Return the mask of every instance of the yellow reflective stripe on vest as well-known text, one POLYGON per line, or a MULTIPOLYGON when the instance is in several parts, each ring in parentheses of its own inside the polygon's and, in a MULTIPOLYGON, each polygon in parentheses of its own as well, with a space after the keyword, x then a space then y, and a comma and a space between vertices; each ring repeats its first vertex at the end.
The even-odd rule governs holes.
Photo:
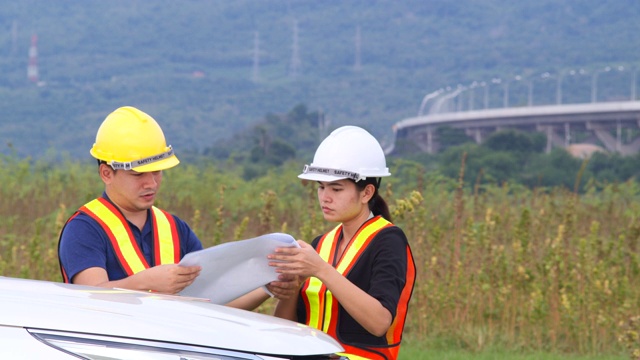
MULTIPOLYGON (((132 275, 150 267, 128 226, 126 220, 115 208, 111 210, 112 205, 106 199, 100 198, 85 204, 84 209, 89 211, 103 223, 101 225, 106 232, 111 241, 111 243, 118 258, 128 275, 132 275)), ((156 264, 174 264, 176 259, 175 252, 179 250, 179 244, 178 240, 175 247, 173 237, 179 235, 173 234, 172 227, 172 219, 167 218, 170 216, 156 207, 152 207, 151 215, 154 226, 154 246, 160 248, 156 250, 160 257, 154 255, 156 264)))
POLYGON ((337 355, 346 357, 350 360, 370 360, 370 358, 360 356, 352 354, 346 353, 336 353, 337 355))
POLYGON ((357 255, 360 251, 363 245, 370 237, 374 233, 378 231, 389 223, 386 219, 380 217, 375 221, 362 229, 361 228, 357 237, 347 248, 336 268, 343 276, 355 259, 357 259, 357 255))
POLYGON ((133 274, 137 273, 149 267, 145 259, 138 255, 140 250, 128 229, 128 225, 124 223, 115 213, 100 201, 100 199, 95 199, 84 206, 101 219, 108 228, 117 243, 116 255, 121 255, 133 274))
MULTIPOLYGON (((333 299, 333 297, 331 291, 327 289, 325 295, 324 317, 323 322, 323 326, 322 331, 329 334, 332 318, 332 310, 334 306, 333 299)), ((336 304, 337 306, 337 301, 336 304)))
POLYGON ((158 243, 159 247, 160 260, 160 264, 171 264, 175 263, 175 251, 173 241, 173 233, 171 225, 164 212, 154 206, 152 208, 154 216, 154 222, 157 232, 155 232, 159 239, 158 243))
MULTIPOLYGON (((320 298, 318 295, 323 285, 319 279, 315 277, 310 277, 308 281, 309 281, 309 285, 306 290, 307 296, 308 301, 310 309, 321 309, 320 298), (313 297, 311 294, 317 295, 313 297)), ((308 315, 309 319, 308 325, 314 328, 322 330, 321 311, 315 311, 311 310, 308 315)))
MULTIPOLYGON (((330 317, 330 312, 328 315, 320 309, 326 309, 326 296, 329 296, 330 291, 326 290, 325 303, 321 303, 320 295, 322 291, 323 284, 317 277, 309 277, 309 284, 306 290, 306 295, 310 310, 308 315, 309 319, 309 323, 307 325, 327 332, 323 325, 324 322, 328 325, 328 321, 325 321, 326 316, 330 317)), ((341 225, 338 225, 323 237, 321 241, 322 245, 327 242, 331 245, 336 236, 337 231, 339 230, 341 225)), ((316 250, 323 260, 327 261, 330 258, 332 246, 322 246, 316 250)))

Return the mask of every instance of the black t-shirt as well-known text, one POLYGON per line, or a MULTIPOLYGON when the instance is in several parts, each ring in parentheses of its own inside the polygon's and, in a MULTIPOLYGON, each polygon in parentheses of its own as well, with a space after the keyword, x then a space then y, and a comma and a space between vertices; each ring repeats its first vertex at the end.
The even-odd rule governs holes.
MULTIPOLYGON (((407 263, 407 251, 408 241, 402 230, 394 225, 383 229, 375 236, 346 277, 354 284, 378 300, 395 318, 397 305, 406 281, 407 263)), ((388 345, 385 336, 377 337, 368 332, 339 305, 338 332, 339 341, 348 344, 359 345, 388 345)), ((301 295, 298 300, 297 311, 298 321, 302 323, 306 322, 306 309, 301 295)), ((313 240, 311 245, 316 249, 321 236, 319 236, 313 240)))

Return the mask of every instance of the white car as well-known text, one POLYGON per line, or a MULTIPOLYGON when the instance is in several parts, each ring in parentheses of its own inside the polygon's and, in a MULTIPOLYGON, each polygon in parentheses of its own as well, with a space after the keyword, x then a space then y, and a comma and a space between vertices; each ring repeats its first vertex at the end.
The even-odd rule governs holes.
POLYGON ((97 360, 130 359, 220 360, 237 359, 321 359, 340 358, 333 354, 344 350, 337 342, 325 333, 297 323, 263 314, 226 307, 197 299, 124 290, 82 286, 45 281, 0 277, 0 359, 93 359, 97 360))

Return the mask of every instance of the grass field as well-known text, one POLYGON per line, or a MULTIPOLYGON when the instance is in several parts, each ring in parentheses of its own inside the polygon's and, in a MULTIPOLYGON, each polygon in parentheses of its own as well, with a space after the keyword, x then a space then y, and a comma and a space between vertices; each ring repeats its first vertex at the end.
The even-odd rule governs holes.
POLYGON ((427 350, 429 349, 417 350, 412 348, 408 351, 400 353, 399 360, 629 360, 629 355, 586 355, 564 354, 557 354, 537 352, 522 353, 493 350, 475 353, 459 350, 427 350))
MULTIPOLYGON (((382 193, 390 206, 395 223, 407 233, 416 261, 417 277, 405 329, 407 344, 401 351, 401 359, 623 359, 640 348, 640 185, 634 181, 618 184, 593 184, 586 193, 578 194, 566 189, 531 189, 509 184, 471 188, 450 179, 427 173, 406 162, 392 168, 395 178, 383 183, 382 193)), ((314 186, 297 181, 298 165, 290 166, 251 181, 245 181, 237 174, 210 166, 198 167, 183 164, 179 170, 167 170, 157 205, 174 213, 189 223, 206 247, 272 232, 284 232, 308 241, 334 225, 325 223, 318 209, 314 186)), ((57 253, 58 236, 67 218, 81 205, 101 194, 102 188, 93 166, 71 163, 55 166, 0 156, 0 275, 60 281, 57 253)))
POLYGON ((473 351, 456 348, 445 343, 440 343, 426 344, 414 339, 406 339, 400 353, 399 360, 506 360, 609 360, 628 360, 629 356, 625 354, 614 354, 606 355, 604 354, 592 355, 565 353, 544 352, 532 349, 528 350, 506 350, 495 347, 478 351, 473 351))

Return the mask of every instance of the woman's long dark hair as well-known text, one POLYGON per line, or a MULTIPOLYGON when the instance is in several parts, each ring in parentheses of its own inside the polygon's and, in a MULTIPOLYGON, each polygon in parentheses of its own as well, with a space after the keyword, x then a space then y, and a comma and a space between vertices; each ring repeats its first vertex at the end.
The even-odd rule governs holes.
POLYGON ((378 191, 381 183, 381 178, 368 177, 364 180, 359 181, 355 183, 358 190, 361 191, 369 184, 373 185, 375 189, 374 195, 372 197, 369 201, 368 204, 370 210, 375 216, 380 215, 384 218, 390 222, 392 222, 391 216, 386 202, 380 195, 378 191))

